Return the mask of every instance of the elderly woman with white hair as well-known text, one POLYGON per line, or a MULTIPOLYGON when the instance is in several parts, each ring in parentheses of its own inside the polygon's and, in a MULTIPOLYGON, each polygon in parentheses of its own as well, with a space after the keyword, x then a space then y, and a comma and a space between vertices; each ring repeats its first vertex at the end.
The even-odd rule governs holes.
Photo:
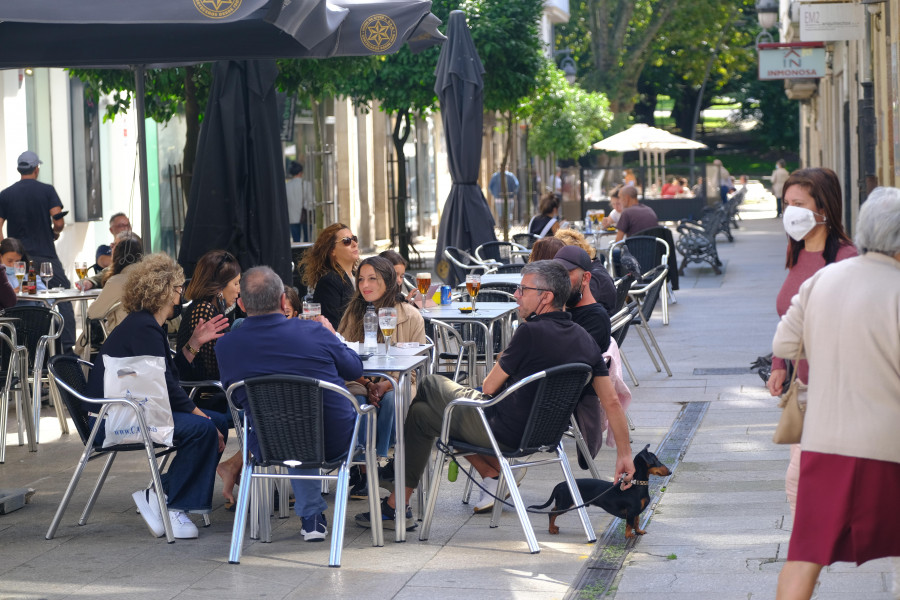
POLYGON ((881 557, 900 556, 900 515, 895 504, 900 492, 900 436, 896 435, 900 418, 900 189, 880 187, 873 191, 860 210, 854 242, 862 255, 829 265, 810 277, 801 287, 779 325, 772 346, 777 356, 794 357, 801 353, 809 362, 808 400, 801 445, 800 474, 796 513, 786 562, 778 580, 777 600, 810 599, 822 567, 838 561, 864 562, 881 557))

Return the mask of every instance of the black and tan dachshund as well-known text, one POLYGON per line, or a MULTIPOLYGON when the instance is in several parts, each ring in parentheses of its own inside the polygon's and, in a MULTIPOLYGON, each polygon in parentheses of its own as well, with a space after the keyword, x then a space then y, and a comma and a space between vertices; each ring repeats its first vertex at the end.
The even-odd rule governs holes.
MULTIPOLYGON (((670 471, 647 446, 634 457, 635 471, 632 481, 633 485, 624 491, 616 483, 597 479, 577 479, 576 483, 583 500, 606 511, 616 517, 624 518, 626 523, 625 537, 630 538, 647 533, 639 528, 639 517, 650 502, 648 475, 666 476, 670 475, 670 471)), ((549 534, 559 534, 559 527, 554 523, 557 517, 575 504, 565 481, 555 486, 549 500, 543 505, 533 505, 528 508, 543 509, 555 502, 553 511, 549 516, 549 534)))

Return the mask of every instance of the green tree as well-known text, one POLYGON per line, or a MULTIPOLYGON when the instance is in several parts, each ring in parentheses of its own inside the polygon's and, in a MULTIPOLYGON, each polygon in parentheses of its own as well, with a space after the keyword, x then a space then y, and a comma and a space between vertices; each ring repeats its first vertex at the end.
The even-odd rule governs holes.
POLYGON ((528 141, 529 150, 539 157, 555 156, 564 159, 575 159, 587 153, 593 143, 600 139, 612 120, 608 99, 602 94, 589 92, 567 82, 562 72, 551 61, 546 61, 541 73, 542 82, 532 98, 522 105, 522 114, 528 114, 532 123, 528 141))
POLYGON ((298 97, 308 99, 312 110, 316 151, 313 169, 313 179, 317 201, 316 223, 320 225, 324 223, 322 207, 324 196, 324 168, 322 154, 324 147, 324 110, 323 101, 328 97, 345 95, 352 90, 348 82, 360 78, 364 78, 378 69, 383 62, 377 56, 366 56, 364 57, 337 57, 319 60, 297 59, 286 59, 277 61, 279 72, 277 83, 279 90, 298 97))
POLYGON ((785 93, 783 80, 762 81, 756 78, 754 73, 754 77, 748 77, 739 95, 741 101, 741 117, 749 119, 755 119, 757 124, 753 131, 758 134, 761 146, 766 150, 771 149, 797 151, 799 147, 799 111, 796 101, 788 99, 785 93))
MULTIPOLYGON (((207 63, 184 67, 149 69, 145 70, 145 104, 146 116, 159 123, 167 123, 179 110, 183 110, 186 126, 186 138, 183 153, 182 166, 184 175, 183 188, 185 194, 189 193, 202 117, 206 104, 211 83, 211 65, 207 63)), ((135 72, 128 69, 69 69, 70 74, 80 79, 91 93, 109 95, 112 101, 107 107, 104 121, 114 119, 116 115, 126 113, 130 108, 135 89, 135 72)))
MULTIPOLYGON (((466 12, 474 43, 485 68, 484 81, 484 107, 486 111, 495 111, 500 113, 505 124, 506 138, 500 168, 501 173, 506 173, 510 153, 514 145, 518 111, 522 99, 531 96, 539 83, 538 76, 544 62, 542 45, 539 33, 539 26, 544 4, 543 0, 519 0, 512 2, 505 0, 468 0, 460 7, 466 12)), ((500 177, 503 202, 502 228, 507 241, 509 234, 509 198, 506 177, 500 177)))

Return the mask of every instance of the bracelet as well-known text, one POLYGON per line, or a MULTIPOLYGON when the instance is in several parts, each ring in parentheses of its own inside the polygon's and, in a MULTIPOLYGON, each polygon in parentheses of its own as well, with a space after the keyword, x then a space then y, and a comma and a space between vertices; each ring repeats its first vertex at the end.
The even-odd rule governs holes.
POLYGON ((194 356, 196 356, 199 352, 199 350, 192 347, 189 342, 185 344, 185 349, 194 356))

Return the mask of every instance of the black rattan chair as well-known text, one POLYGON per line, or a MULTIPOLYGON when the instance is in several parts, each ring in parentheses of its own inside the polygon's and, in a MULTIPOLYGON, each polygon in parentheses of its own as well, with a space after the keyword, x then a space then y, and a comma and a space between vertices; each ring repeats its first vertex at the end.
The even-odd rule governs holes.
POLYGON ((654 350, 659 357, 669 377, 671 377, 672 373, 652 331, 649 326, 649 321, 656 304, 664 290, 666 279, 667 266, 662 264, 644 274, 644 282, 634 285, 628 294, 638 302, 639 308, 637 318, 633 320, 632 324, 636 329, 657 371, 662 371, 654 354, 654 350))
POLYGON ((529 233, 522 233, 518 234, 514 234, 512 237, 513 242, 528 249, 532 249, 533 245, 540 237, 535 234, 529 233))
POLYGON ((513 254, 514 250, 524 251, 528 248, 515 243, 499 241, 491 241, 480 245, 475 250, 475 258, 482 262, 498 262, 504 264, 512 264, 517 256, 513 254))
POLYGON ((0 464, 5 463, 7 424, 9 413, 9 401, 11 397, 15 398, 15 412, 19 446, 24 445, 23 429, 27 434, 31 451, 36 449, 34 438, 34 419, 32 413, 32 405, 27 383, 27 369, 24 349, 17 344, 16 331, 13 321, 5 320, 0 323, 0 377, 3 381, 2 397, 0 397, 0 464))
MULTIPOLYGON (((372 534, 373 546, 383 546, 380 505, 374 492, 379 489, 378 471, 374 446, 375 436, 374 406, 366 404, 360 406, 354 396, 341 386, 316 379, 291 375, 268 375, 239 381, 228 387, 227 396, 229 403, 235 405, 235 391, 242 390, 246 393, 242 434, 242 449, 244 464, 231 541, 229 563, 239 564, 251 491, 255 480, 280 479, 314 479, 337 482, 335 498, 329 566, 339 567, 343 540, 349 487, 349 470, 356 447, 360 425, 367 427, 366 461, 369 495, 369 509, 373 521, 372 534), (337 393, 351 403, 357 414, 355 425, 346 452, 338 457, 325 457, 323 390, 337 393), (300 463, 306 468, 328 471, 337 470, 337 475, 323 472, 316 476, 264 472, 271 467, 289 467, 300 463), (251 430, 256 437, 260 451, 258 456, 248 454, 247 437, 251 430), (252 420, 252 427, 248 427, 248 413, 252 420)), ((266 511, 262 518, 269 518, 266 511)))
MULTIPOLYGON (((483 400, 460 398, 449 403, 444 412, 440 443, 449 448, 454 455, 476 453, 496 456, 500 464, 501 474, 496 496, 504 497, 507 482, 514 482, 513 469, 555 462, 560 465, 575 503, 579 505, 583 503, 561 443, 562 436, 570 427, 572 414, 584 387, 591 377, 591 367, 581 362, 554 367, 534 374, 518 382, 496 397, 483 400), (509 452, 501 451, 490 429, 484 409, 502 401, 514 392, 526 387, 534 394, 534 401, 518 448, 509 452), (485 430, 491 441, 491 447, 476 446, 448 437, 454 409, 460 406, 470 407, 478 412, 485 430), (538 453, 555 453, 556 457, 510 464, 509 459, 528 456, 538 453)), ((436 505, 437 493, 447 456, 439 450, 434 460, 424 516, 419 539, 427 541, 436 505)), ((531 553, 540 552, 529 517, 517 486, 513 484, 508 488, 531 553)), ((588 541, 593 543, 596 539, 586 511, 583 506, 578 512, 588 541)), ((498 526, 502 503, 495 501, 490 527, 498 526)))
MULTIPOLYGON (((118 452, 144 451, 148 461, 152 482, 156 490, 163 490, 159 473, 165 465, 158 466, 156 460, 175 452, 177 447, 167 447, 153 443, 150 439, 141 408, 136 400, 121 398, 91 398, 86 396, 87 380, 83 369, 92 369, 92 364, 70 355, 61 355, 51 358, 49 365, 50 380, 67 409, 84 445, 84 450, 45 537, 49 540, 53 538, 85 468, 89 461, 105 456, 107 459, 78 523, 83 526, 88 519, 118 452), (109 408, 115 404, 126 405, 134 409, 136 422, 140 423, 144 444, 122 444, 103 448, 95 442, 96 435, 104 425, 104 418, 109 408), (86 404, 99 415, 91 427, 86 404)), ((169 519, 162 518, 167 540, 170 544, 175 540, 169 519)), ((167 515, 165 495, 160 493, 157 497, 159 501, 160 514, 167 515)))

